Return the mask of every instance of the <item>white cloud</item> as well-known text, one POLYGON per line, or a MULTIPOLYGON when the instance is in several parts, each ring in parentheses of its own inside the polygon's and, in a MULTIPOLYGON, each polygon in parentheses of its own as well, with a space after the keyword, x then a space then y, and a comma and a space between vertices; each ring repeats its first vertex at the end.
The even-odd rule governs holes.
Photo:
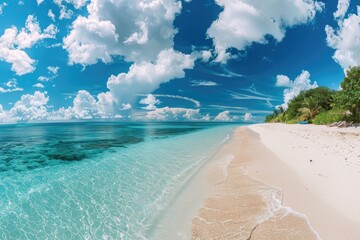
POLYGON ((49 72, 49 73, 53 73, 51 74, 56 75, 57 74, 59 69, 61 68, 57 66, 48 66, 47 69, 49 72))
POLYGON ((73 105, 67 108, 60 108, 59 110, 51 112, 49 115, 49 120, 58 120, 79 119, 83 119, 104 118, 109 118, 114 117, 113 110, 113 104, 111 96, 107 93, 103 93, 99 94, 96 98, 88 92, 84 90, 79 90, 73 101, 73 105))
POLYGON ((16 79, 15 79, 10 79, 8 82, 4 83, 4 87, 6 88, 0 87, 0 93, 5 93, 18 91, 22 91, 25 89, 18 87, 18 84, 16 79))
POLYGON ((84 90, 80 90, 77 95, 74 99, 73 101, 73 105, 72 109, 74 114, 76 115, 75 118, 85 119, 92 118, 95 114, 95 117, 98 113, 98 107, 97 102, 93 96, 88 92, 84 90))
POLYGON ((46 92, 42 92, 37 91, 32 95, 28 94, 23 95, 20 100, 15 103, 13 107, 9 110, 7 114, 8 118, 12 121, 23 121, 46 120, 48 116, 46 105, 48 103, 49 99, 46 92))
POLYGON ((44 0, 36 0, 38 5, 41 5, 39 4, 43 3, 44 0))
POLYGON ((234 121, 238 119, 236 116, 232 116, 230 115, 230 111, 226 110, 226 111, 221 112, 216 116, 214 120, 217 121, 234 121))
POLYGON ((3 107, 0 103, 0 123, 7 122, 8 122, 8 116, 6 111, 4 111, 3 107))
POLYGON ((70 9, 66 8, 66 6, 62 5, 60 7, 60 13, 59 18, 60 20, 65 19, 71 19, 71 18, 73 15, 73 11, 70 9))
POLYGON ((74 13, 69 7, 72 7, 76 9, 77 10, 85 6, 88 1, 89 0, 53 0, 53 1, 60 9, 59 19, 71 19, 74 13))
POLYGON ((339 0, 338 3, 337 7, 337 11, 333 14, 335 19, 340 19, 340 20, 344 18, 346 13, 348 9, 350 4, 350 0, 339 0))
POLYGON ((40 83, 36 83, 38 84, 34 84, 33 87, 38 88, 44 88, 44 85, 40 83))
POLYGON ((215 82, 211 81, 207 81, 203 80, 204 81, 197 81, 195 80, 191 82, 194 83, 190 86, 208 86, 206 87, 218 86, 219 84, 215 82))
POLYGON ((0 6, 0 16, 3 12, 3 8, 7 6, 7 3, 5 2, 3 3, 1 3, 0 6))
POLYGON ((52 11, 52 9, 49 9, 48 12, 48 17, 51 18, 52 21, 55 21, 55 15, 52 11))
POLYGON ((89 0, 53 0, 55 4, 57 4, 59 6, 64 6, 62 5, 68 4, 73 5, 75 9, 79 9, 85 6, 88 1, 89 0))
POLYGON ((276 80, 276 86, 283 87, 290 87, 292 83, 291 82, 290 78, 288 76, 284 75, 277 75, 276 80))
POLYGON ((137 94, 144 93, 150 93, 158 88, 161 84, 176 78, 183 78, 185 74, 184 70, 193 68, 195 59, 193 59, 191 55, 188 55, 177 52, 172 49, 168 49, 161 52, 154 63, 148 62, 144 62, 139 64, 135 63, 129 69, 128 73, 121 73, 116 76, 113 75, 108 79, 107 86, 116 103, 120 104, 125 103, 132 103, 137 94))
POLYGON ((69 63, 72 64, 76 63, 84 65, 95 64, 99 60, 105 63, 111 62, 112 60, 111 55, 117 55, 115 47, 118 41, 118 36, 115 32, 115 26, 109 21, 100 21, 96 19, 79 16, 72 24, 72 29, 69 35, 63 40, 64 44, 63 47, 69 54, 69 63))
POLYGON ((54 38, 58 30, 53 24, 50 25, 42 31, 37 20, 34 16, 30 15, 26 19, 25 27, 19 31, 15 26, 5 29, 4 34, 0 38, 0 60, 7 62, 12 64, 11 70, 16 72, 17 75, 23 75, 35 71, 35 60, 31 59, 23 49, 30 48, 38 42, 44 39, 50 38, 54 38))
POLYGON ((51 79, 49 77, 41 76, 39 76, 38 79, 38 81, 45 82, 49 81, 51 79))
MULTIPOLYGON (((316 88, 318 87, 317 82, 311 83, 310 74, 308 71, 303 70, 301 74, 300 75, 296 77, 294 81, 288 80, 290 81, 286 83, 288 84, 280 85, 277 84, 277 86, 281 86, 288 87, 288 88, 284 90, 284 104, 282 104, 282 107, 286 109, 289 101, 299 95, 301 91, 309 90, 310 89, 316 88)), ((277 78, 278 79, 288 77, 283 75, 278 75, 277 78)))
POLYGON ((146 98, 141 99, 139 103, 147 106, 145 107, 143 108, 147 110, 152 110, 156 109, 156 104, 157 106, 160 102, 154 95, 150 94, 149 93, 146 97, 146 98))
POLYGON ((335 49, 335 54, 334 52, 333 59, 345 70, 351 66, 355 66, 360 65, 360 10, 360 5, 357 8, 357 14, 349 14, 348 17, 343 20, 340 19, 338 22, 338 27, 339 28, 335 29, 328 25, 325 28, 327 36, 327 43, 329 47, 335 49))
POLYGON ((18 46, 19 49, 23 49, 32 47, 34 44, 44 39, 49 38, 55 38, 55 36, 58 31, 55 25, 51 24, 46 28, 42 31, 36 18, 35 16, 29 15, 26 20, 25 27, 21 29, 18 33, 16 37, 16 41, 14 44, 18 46))
POLYGON ((49 66, 47 67, 48 73, 50 75, 46 76, 40 76, 38 77, 38 81, 45 82, 47 82, 54 79, 58 76, 58 70, 61 68, 57 66, 49 66))
POLYGON ((126 61, 138 63, 145 61, 154 61, 160 52, 173 47, 173 37, 177 31, 173 26, 173 22, 175 18, 176 14, 180 13, 181 7, 181 1, 175 0, 164 0, 150 1, 136 0, 114 1, 92 0, 87 8, 89 15, 86 17, 80 16, 72 23, 71 30, 68 36, 63 39, 64 47, 69 55, 69 63, 86 65, 93 64, 99 61, 107 63, 112 61, 112 56, 120 55, 125 57, 126 61))
POLYGON ((208 36, 213 39, 216 54, 217 54, 215 61, 224 63, 229 59, 233 57, 227 50, 230 48, 235 48, 239 50, 244 50, 253 43, 267 44, 266 36, 272 36, 277 42, 282 41, 285 35, 286 29, 297 25, 309 23, 313 19, 318 11, 322 11, 324 4, 320 2, 312 0, 275 0, 271 1, 257 0, 216 0, 216 3, 225 9, 220 14, 217 20, 213 22, 207 32, 208 36))
MULTIPOLYGON (((97 118, 110 118, 119 115, 124 116, 123 112, 131 110, 131 104, 140 93, 145 92, 151 92, 160 86, 160 84, 168 81, 174 78, 181 78, 185 76, 184 70, 193 67, 195 59, 190 55, 186 55, 175 51, 172 49, 161 51, 155 63, 148 63, 146 62, 138 64, 134 63, 130 68, 128 73, 122 73, 117 76, 111 76, 108 81, 109 92, 101 93, 96 97, 92 96, 89 92, 82 90, 79 91, 73 101, 73 106, 66 108, 61 108, 57 111, 47 112, 46 106, 39 107, 39 113, 35 115, 45 117, 49 120, 84 119, 97 118)), ((164 109, 153 113, 149 113, 149 118, 159 119, 164 118, 166 114, 170 114, 172 119, 205 120, 210 116, 201 116, 198 110, 189 110, 183 111, 171 109, 171 110, 164 109)), ((15 113, 20 111, 13 110, 13 114, 11 115, 11 119, 20 119, 21 121, 30 120, 39 120, 41 117, 31 118, 29 114, 22 113, 20 117, 15 118, 15 113), (28 117, 23 117, 25 115, 28 117)), ((200 102, 186 97, 176 96, 182 99, 194 102, 195 106, 200 106, 200 102)), ((50 68, 51 73, 57 73, 57 68, 50 68)), ((27 113, 34 109, 25 111, 27 113)))
POLYGON ((245 115, 243 117, 244 121, 251 121, 253 119, 253 115, 250 113, 245 113, 245 115))
POLYGON ((212 57, 212 52, 208 50, 204 50, 202 51, 201 52, 201 58, 203 62, 209 62, 209 61, 212 57))
POLYGON ((208 121, 210 120, 210 116, 208 114, 204 116, 200 113, 200 109, 196 109, 180 108, 174 108, 166 107, 162 108, 158 108, 152 111, 146 113, 145 119, 149 120, 162 121, 184 121, 182 120, 189 121, 208 121))
POLYGON ((201 105, 201 103, 199 101, 192 98, 176 95, 162 94, 161 94, 153 94, 153 96, 157 97, 161 97, 170 98, 179 99, 192 102, 193 104, 194 102, 195 107, 200 107, 201 105))
POLYGON ((84 66, 97 63, 99 61, 106 63, 112 62, 114 56, 123 56, 125 61, 133 62, 127 73, 121 73, 116 76, 112 75, 108 80, 107 85, 109 92, 105 93, 108 97, 116 112, 124 110, 125 104, 133 104, 137 95, 143 93, 150 93, 157 89, 161 84, 177 78, 182 78, 186 75, 184 70, 193 68, 197 56, 183 54, 172 49, 174 43, 173 38, 177 31, 173 26, 173 22, 176 16, 181 10, 181 0, 161 0, 151 1, 135 0, 113 1, 92 0, 87 7, 88 17, 78 16, 71 25, 70 32, 63 40, 63 47, 69 54, 69 64, 80 64, 84 66))
POLYGON ((244 94, 235 92, 231 92, 230 96, 234 99, 241 100, 262 100, 268 102, 266 101, 275 100, 270 96, 266 95, 262 95, 254 94, 256 95, 244 94))

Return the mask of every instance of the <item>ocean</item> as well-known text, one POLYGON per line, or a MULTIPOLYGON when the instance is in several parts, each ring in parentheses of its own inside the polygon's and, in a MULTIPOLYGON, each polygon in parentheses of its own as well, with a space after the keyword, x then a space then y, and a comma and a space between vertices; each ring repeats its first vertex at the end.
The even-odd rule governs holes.
POLYGON ((237 125, 222 125, 211 123, 129 123, 107 122, 77 122, 71 123, 22 124, 0 126, 0 239, 67 239, 150 239, 158 230, 156 224, 169 208, 177 194, 228 138, 231 131, 237 125))

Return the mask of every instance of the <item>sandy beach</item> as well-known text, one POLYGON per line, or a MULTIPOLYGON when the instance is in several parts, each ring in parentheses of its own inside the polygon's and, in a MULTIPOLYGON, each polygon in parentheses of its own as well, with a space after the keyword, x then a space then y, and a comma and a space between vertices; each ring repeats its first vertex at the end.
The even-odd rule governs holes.
POLYGON ((216 154, 207 170, 207 181, 212 189, 192 222, 192 239, 332 239, 360 239, 360 190, 360 138, 360 129, 350 128, 342 129, 323 126, 270 124, 261 124, 237 128, 233 133, 231 139, 216 154))

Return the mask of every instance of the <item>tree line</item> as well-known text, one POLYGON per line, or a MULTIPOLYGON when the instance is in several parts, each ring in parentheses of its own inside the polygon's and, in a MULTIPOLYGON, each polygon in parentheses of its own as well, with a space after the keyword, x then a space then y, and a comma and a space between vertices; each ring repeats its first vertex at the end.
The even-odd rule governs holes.
POLYGON ((305 121, 316 124, 329 124, 342 121, 357 123, 360 123, 360 66, 355 67, 351 67, 347 72, 346 76, 341 84, 341 89, 337 91, 324 87, 320 87, 301 92, 298 96, 290 100, 286 109, 282 107, 276 108, 272 114, 265 117, 265 122, 272 122, 295 123, 305 121))

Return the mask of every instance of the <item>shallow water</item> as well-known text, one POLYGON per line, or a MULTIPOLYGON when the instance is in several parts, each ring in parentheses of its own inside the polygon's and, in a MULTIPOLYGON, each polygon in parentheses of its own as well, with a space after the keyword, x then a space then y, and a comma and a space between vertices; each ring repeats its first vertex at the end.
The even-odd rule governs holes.
POLYGON ((226 138, 228 133, 234 127, 230 125, 222 126, 211 124, 189 123, 144 124, 106 123, 58 123, 54 124, 12 125, 0 126, 0 239, 148 239, 149 233, 156 231, 154 222, 169 207, 169 203, 198 165, 206 161, 226 138))

